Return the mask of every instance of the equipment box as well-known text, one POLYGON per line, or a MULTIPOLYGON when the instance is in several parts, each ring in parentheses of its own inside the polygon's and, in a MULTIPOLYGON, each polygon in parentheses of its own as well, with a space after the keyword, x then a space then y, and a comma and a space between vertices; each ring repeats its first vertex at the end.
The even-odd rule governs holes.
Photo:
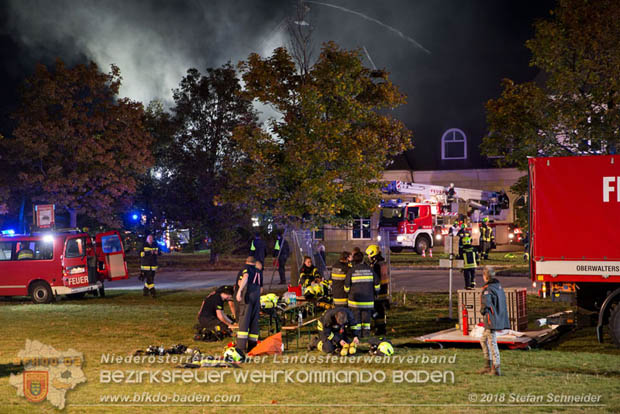
MULTIPOLYGON (((527 317, 527 290, 524 288, 506 288, 504 290, 506 297, 507 306, 511 329, 517 331, 523 331, 527 329, 528 322, 527 317)), ((467 308, 468 316, 468 330, 471 331, 479 323, 483 322, 483 317, 481 313, 481 296, 482 288, 477 288, 472 290, 458 290, 458 315, 462 314, 463 307, 467 308)))

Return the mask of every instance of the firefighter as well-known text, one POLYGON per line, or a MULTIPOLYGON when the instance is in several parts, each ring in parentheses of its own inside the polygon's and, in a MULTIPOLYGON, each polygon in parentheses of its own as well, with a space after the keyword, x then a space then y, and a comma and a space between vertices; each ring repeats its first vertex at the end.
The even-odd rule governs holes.
POLYGON ((205 298, 198 313, 198 319, 197 332, 195 339, 200 340, 209 339, 220 340, 229 335, 232 330, 233 322, 223 311, 224 306, 224 302, 228 302, 232 301, 234 291, 232 286, 221 286, 205 298))
POLYGON ((348 294, 348 306, 352 311, 357 320, 361 323, 362 333, 362 337, 365 335, 370 336, 371 318, 374 308, 374 302, 375 294, 379 292, 381 284, 380 276, 376 274, 370 266, 363 262, 364 258, 361 252, 356 252, 353 257, 353 266, 349 269, 345 278, 344 286, 345 290, 348 294))
MULTIPOLYGON (((237 333, 237 339, 236 348, 243 356, 257 345, 259 333, 259 324, 260 298, 263 286, 262 265, 261 261, 256 261, 256 265, 246 265, 247 272, 243 272, 241 279, 238 283, 238 289, 236 295, 236 300, 240 303, 239 322, 239 329, 237 333)), ((252 261, 249 257, 247 261, 252 261)))
POLYGON ((459 247, 458 259, 463 259, 463 240, 467 235, 467 237, 471 237, 471 233, 467 230, 466 225, 463 221, 460 226, 461 227, 457 234, 459 238, 458 249, 459 247))
POLYGON ((347 354, 356 352, 356 347, 359 343, 359 336, 361 327, 358 320, 350 309, 341 307, 328 310, 320 317, 317 326, 320 336, 314 337, 307 349, 312 351, 315 347, 320 351, 327 353, 333 353, 339 349, 347 351, 347 354), (347 329, 351 330, 354 338, 350 340, 347 335, 347 329))
POLYGON ((478 257, 478 252, 474 246, 472 246, 471 237, 467 235, 463 237, 463 250, 462 248, 464 265, 463 268, 465 285, 465 289, 471 290, 475 288, 475 272, 478 265, 479 255, 478 257))
POLYGON ((348 294, 345 292, 344 285, 344 281, 347 273, 350 267, 349 263, 350 253, 346 251, 342 251, 339 261, 332 266, 331 276, 332 284, 333 304, 337 307, 346 307, 348 294))
POLYGON ((483 277, 485 284, 482 289, 481 300, 481 312, 484 322, 484 331, 480 342, 486 362, 485 367, 478 373, 500 376, 500 356, 497 341, 496 330, 510 329, 510 324, 505 293, 498 280, 493 277, 493 270, 484 267, 483 272, 483 277))
POLYGON ((274 266, 278 265, 277 266, 280 279, 280 284, 286 284, 286 279, 285 268, 287 260, 290 254, 290 249, 288 243, 280 232, 277 236, 275 243, 273 256, 274 258, 274 266))
POLYGON ((375 323, 375 334, 380 336, 386 334, 386 310, 389 310, 390 305, 388 296, 389 278, 388 266, 382 255, 378 245, 371 245, 366 249, 366 253, 369 259, 369 262, 375 274, 379 276, 380 280, 380 288, 375 298, 373 318, 375 323))
POLYGON ((304 261, 302 266, 299 271, 299 283, 302 287, 302 291, 303 290, 312 284, 316 279, 321 277, 321 275, 316 267, 312 264, 312 258, 308 256, 304 256, 304 261))
POLYGON ((489 252, 491 249, 494 241, 494 237, 492 228, 488 224, 489 220, 488 217, 484 217, 482 223, 480 230, 480 237, 479 242, 481 259, 488 260, 489 256, 489 252))
POLYGON ((259 232, 256 232, 254 237, 251 243, 250 250, 250 255, 253 256, 256 261, 261 263, 263 266, 266 254, 266 246, 264 242, 261 237, 259 232))
POLYGON ((161 252, 158 246, 154 241, 153 235, 149 234, 146 238, 146 240, 140 252, 141 270, 140 280, 144 280, 143 296, 147 296, 150 294, 154 299, 156 295, 154 280, 156 272, 158 268, 157 261, 157 257, 161 255, 161 252))

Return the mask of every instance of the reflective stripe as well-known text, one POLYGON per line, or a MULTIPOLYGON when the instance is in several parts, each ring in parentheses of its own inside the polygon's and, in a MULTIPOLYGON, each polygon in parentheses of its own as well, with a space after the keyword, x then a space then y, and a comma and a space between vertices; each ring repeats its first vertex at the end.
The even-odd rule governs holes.
POLYGON ((347 304, 347 298, 333 298, 334 305, 335 304, 347 304))
POLYGON ((149 289, 151 289, 155 287, 155 285, 153 284, 144 283, 146 284, 144 286, 149 289))
POLYGON ((361 324, 355 324, 357 325, 352 325, 351 328, 353 330, 360 330, 361 328, 361 324))
POLYGON ((375 278, 371 275, 363 276, 355 276, 351 278, 352 282, 363 280, 372 280, 375 278))
POLYGON ((323 325, 321 321, 319 320, 317 324, 317 329, 320 331, 324 330, 323 329, 323 325))
POLYGON ((335 336, 333 332, 329 334, 331 335, 328 336, 328 340, 334 339, 332 338, 335 336))
POLYGON ((371 324, 369 323, 362 323, 361 326, 362 324, 362 329, 370 329, 371 324))
POLYGON ((158 266, 149 266, 143 265, 145 266, 141 266, 141 270, 150 271, 156 271, 158 268, 158 266))
POLYGON ((157 251, 158 249, 157 247, 153 248, 148 247, 144 247, 143 250, 146 251, 157 251))
POLYGON ((143 251, 141 252, 140 253, 140 257, 144 257, 145 256, 145 252, 143 251))
POLYGON ((254 243, 252 240, 251 244, 250 251, 255 251, 256 249, 254 245, 254 243))
POLYGON ((379 283, 378 285, 376 285, 374 286, 375 290, 379 290, 381 286, 379 283))
POLYGON ((259 335, 257 334, 249 334, 249 338, 252 339, 258 339, 259 335))
POLYGON ((344 280, 346 276, 345 274, 336 273, 332 273, 331 275, 333 280, 344 280))
POLYGON ((374 301, 366 302, 360 302, 349 300, 348 303, 350 307, 367 307, 372 308, 374 305, 374 301))
POLYGON ((241 338, 241 339, 249 337, 248 336, 248 332, 246 332, 238 331, 237 334, 237 338, 241 338))
POLYGON ((345 292, 349 292, 350 291, 350 287, 346 287, 345 285, 344 290, 345 292))

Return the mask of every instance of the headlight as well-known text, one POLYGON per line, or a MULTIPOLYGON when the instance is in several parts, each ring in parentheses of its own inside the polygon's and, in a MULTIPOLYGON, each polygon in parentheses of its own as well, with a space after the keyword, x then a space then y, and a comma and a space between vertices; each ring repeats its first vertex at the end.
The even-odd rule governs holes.
POLYGON ((377 238, 377 241, 381 241, 382 238, 380 234, 377 238))
POLYGON ((396 237, 396 241, 399 242, 400 242, 404 241, 404 237, 399 235, 399 236, 396 237))
POLYGON ((44 235, 42 239, 44 243, 52 243, 54 241, 54 237, 53 236, 48 234, 49 235, 44 235))
POLYGON ((511 233, 507 236, 511 239, 515 238, 514 237, 514 234, 512 233, 511 233))
POLYGON ((441 240, 442 236, 439 232, 438 235, 437 233, 435 237, 436 239, 437 240, 441 240))

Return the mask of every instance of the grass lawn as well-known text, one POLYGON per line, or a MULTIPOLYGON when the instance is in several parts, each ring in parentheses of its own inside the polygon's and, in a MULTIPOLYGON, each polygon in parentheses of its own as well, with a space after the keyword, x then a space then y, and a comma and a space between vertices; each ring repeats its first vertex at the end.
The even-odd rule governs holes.
MULTIPOLYGON (((163 291, 158 299, 145 298, 138 292, 110 291, 105 298, 88 297, 82 300, 64 300, 48 305, 36 305, 16 300, 0 302, 0 319, 4 320, 0 351, 0 413, 59 412, 48 401, 34 405, 17 396, 14 387, 9 384, 9 374, 21 372, 12 362, 27 339, 36 340, 62 351, 72 348, 84 354, 86 382, 67 392, 67 413, 152 413, 156 410, 167 413, 240 412, 257 413, 288 412, 412 412, 531 412, 620 412, 620 351, 611 344, 598 344, 591 326, 566 334, 560 340, 544 348, 529 351, 501 349, 503 377, 480 376, 476 372, 484 362, 479 347, 434 349, 418 344, 413 338, 455 325, 448 322, 437 322, 436 318, 447 314, 447 294, 413 294, 394 306, 389 315, 390 336, 396 346, 395 356, 418 357, 418 362, 376 363, 291 363, 275 362, 270 358, 264 363, 245 364, 239 369, 211 368, 191 371, 200 373, 232 371, 223 383, 127 384, 106 384, 99 382, 103 370, 141 370, 152 371, 173 369, 175 364, 106 364, 101 362, 102 354, 110 353, 125 356, 150 345, 170 346, 179 343, 200 348, 204 353, 220 355, 225 343, 197 343, 193 341, 191 329, 205 292, 163 291), (252 371, 270 372, 275 370, 319 370, 323 371, 364 370, 387 375, 385 382, 334 384, 285 383, 283 376, 275 383, 256 383, 236 384, 233 372, 252 371), (219 408, 210 403, 183 405, 168 402, 168 406, 100 403, 103 396, 120 394, 133 396, 144 392, 169 395, 215 394, 240 395, 240 401, 219 408), (532 396, 597 394, 604 407, 562 406, 532 406, 528 402, 517 404, 508 400, 517 396, 527 399, 532 396), (454 383, 393 383, 393 373, 403 370, 453 372, 454 383), (455 358, 455 362, 424 363, 422 359, 440 356, 455 358), (319 407, 325 404, 338 404, 340 407, 319 407), (374 407, 378 404, 390 404, 394 406, 374 407), (468 406, 470 400, 480 405, 468 406), (413 408, 402 404, 419 404, 413 408)), ((527 298, 531 328, 535 319, 566 308, 566 304, 558 304, 531 296, 527 298)), ((305 356, 305 349, 285 351, 284 356, 305 356)), ((322 355, 315 351, 311 355, 322 355)))

